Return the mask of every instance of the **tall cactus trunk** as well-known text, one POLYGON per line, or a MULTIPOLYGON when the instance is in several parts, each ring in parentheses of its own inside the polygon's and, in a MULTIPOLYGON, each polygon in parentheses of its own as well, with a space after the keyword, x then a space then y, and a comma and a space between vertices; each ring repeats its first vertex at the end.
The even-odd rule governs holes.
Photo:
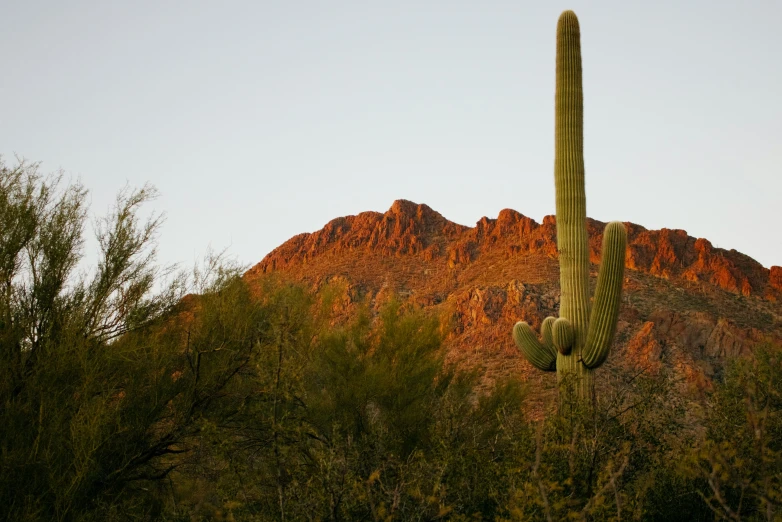
POLYGON ((618 318, 623 278, 626 232, 622 222, 610 222, 604 230, 602 259, 594 299, 594 307, 590 304, 589 281, 590 266, 586 217, 583 146, 583 98, 579 19, 572 11, 564 11, 559 19, 557 29, 555 116, 555 155, 556 221, 560 269, 560 319, 548 318, 542 323, 542 343, 526 323, 518 322, 512 334, 520 350, 533 365, 542 370, 557 371, 558 381, 573 380, 576 392, 581 399, 594 398, 593 371, 605 361, 610 350, 618 318))
POLYGON ((586 221, 585 173, 583 151, 583 101, 582 72, 579 23, 573 11, 566 11, 559 19, 557 29, 556 60, 555 125, 555 175, 557 244, 559 253, 561 297, 560 302, 560 317, 568 318, 573 329, 574 343, 569 354, 558 353, 557 360, 558 381, 571 372, 579 381, 579 393, 583 380, 589 394, 593 380, 591 376, 592 370, 583 366, 580 362, 589 324, 590 299, 589 290, 589 271, 590 267, 586 221))

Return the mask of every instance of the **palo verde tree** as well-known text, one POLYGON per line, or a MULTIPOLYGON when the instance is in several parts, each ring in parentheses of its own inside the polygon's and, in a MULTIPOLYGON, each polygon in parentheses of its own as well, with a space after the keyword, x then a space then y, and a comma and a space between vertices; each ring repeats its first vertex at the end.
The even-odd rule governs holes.
POLYGON ((549 317, 543 321, 541 342, 527 323, 518 321, 513 330, 513 337, 519 349, 534 366, 545 371, 557 371, 559 381, 568 374, 574 377, 578 396, 582 398, 591 397, 594 388, 593 371, 607 359, 616 328, 621 297, 626 239, 625 226, 620 222, 611 222, 606 226, 603 238, 602 259, 593 303, 590 303, 589 278, 590 267, 586 218, 583 149, 583 93, 579 22, 574 12, 565 10, 559 18, 557 29, 556 74, 556 92, 555 169, 557 241, 559 254, 561 294, 559 318, 549 317))
MULTIPOLYGON (((78 183, 69 183, 60 176, 41 176, 35 163, 7 166, 0 160, 0 427, 0 520, 29 521, 148 520, 160 517, 165 478, 190 455, 194 440, 219 403, 223 412, 231 406, 220 400, 233 377, 248 364, 254 332, 235 321, 225 328, 216 320, 201 320, 202 326, 185 331, 188 322, 177 319, 184 304, 180 300, 190 284, 155 262, 156 238, 161 222, 160 216, 141 217, 142 206, 156 195, 152 187, 121 191, 107 217, 94 222, 98 252, 92 268, 85 264, 84 231, 87 218, 87 191, 78 183)), ((233 296, 232 309, 245 302, 237 272, 216 263, 217 276, 206 276, 207 283, 196 283, 200 292, 233 296)), ((214 304, 208 309, 201 305, 201 315, 217 315, 214 304)), ((250 305, 240 310, 249 316, 250 305)))

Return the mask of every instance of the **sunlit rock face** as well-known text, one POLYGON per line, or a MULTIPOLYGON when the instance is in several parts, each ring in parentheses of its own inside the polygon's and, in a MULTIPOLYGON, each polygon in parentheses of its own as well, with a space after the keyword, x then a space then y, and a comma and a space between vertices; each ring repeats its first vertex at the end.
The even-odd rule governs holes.
MULTIPOLYGON (((334 219, 317 232, 297 235, 278 247, 244 275, 251 282, 270 273, 280 274, 319 289, 329 283, 339 285, 344 295, 334 303, 335 320, 348 320, 359 303, 367 302, 376 310, 391 294, 442 316, 449 357, 460 364, 482 367, 486 386, 499 377, 514 375, 526 380, 542 380, 517 351, 509 334, 515 321, 524 320, 537 329, 545 316, 558 314, 559 291, 555 217, 547 216, 539 223, 510 208, 500 211, 496 219, 484 217, 471 227, 453 223, 426 205, 398 199, 386 213, 368 212, 334 219)), ((782 267, 768 269, 738 251, 715 248, 708 240, 693 238, 682 230, 649 230, 632 223, 625 223, 628 234, 624 295, 611 365, 657 367, 668 366, 694 384, 707 385, 724 358, 751 355, 754 346, 766 339, 782 341, 782 267)), ((605 223, 587 219, 591 260, 596 272, 605 223)))

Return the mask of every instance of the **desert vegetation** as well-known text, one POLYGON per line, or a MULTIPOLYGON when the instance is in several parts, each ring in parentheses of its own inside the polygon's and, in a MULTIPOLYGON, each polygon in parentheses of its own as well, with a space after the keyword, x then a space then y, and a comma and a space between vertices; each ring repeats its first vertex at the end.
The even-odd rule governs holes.
POLYGON ((86 249, 86 189, 57 176, 43 176, 33 164, 0 167, 0 276, 3 284, 0 299, 0 517, 5 520, 604 520, 779 520, 782 501, 782 348, 769 344, 758 347, 751 357, 733 359, 700 395, 682 396, 675 376, 666 370, 603 368, 598 398, 587 408, 567 376, 560 381, 561 393, 539 410, 536 390, 513 377, 478 390, 480 371, 447 363, 443 343, 447 329, 443 319, 402 298, 363 302, 349 318, 334 313, 343 290, 337 284, 305 285, 270 275, 249 283, 240 267, 218 256, 209 256, 190 274, 158 266, 154 257, 160 218, 141 219, 154 191, 148 187, 120 192, 112 213, 95 222, 97 256, 86 249))
MULTIPOLYGON (((250 272, 222 255, 208 254, 193 271, 158 265, 155 254, 162 218, 145 209, 156 193, 151 186, 120 191, 110 214, 94 221, 95 242, 88 241, 87 189, 59 175, 43 175, 34 163, 0 164, 0 519, 11 521, 478 521, 713 521, 782 521, 782 345, 761 341, 760 325, 775 322, 778 281, 760 267, 746 276, 737 265, 751 264, 736 252, 716 261, 706 240, 694 240, 687 257, 687 234, 659 233, 669 241, 668 258, 647 263, 666 279, 689 263, 687 285, 706 273, 723 288, 741 289, 742 297, 712 299, 638 273, 624 279, 628 233, 621 221, 603 227, 600 271, 594 285, 584 187, 580 30, 574 13, 564 12, 557 27, 556 168, 558 275, 548 253, 550 223, 540 227, 519 214, 504 210, 497 220, 482 220, 474 232, 449 222, 426 207, 398 201, 388 213, 336 219, 320 233, 298 236, 250 272), (497 324, 513 300, 532 323, 539 312, 558 313, 541 321, 541 340, 526 321, 517 322, 513 334, 520 351, 536 369, 556 372, 557 393, 548 393, 516 374, 490 374, 475 358, 467 365, 445 349, 456 316, 463 332, 473 323, 497 324), (753 351, 723 358, 708 379, 685 383, 681 366, 706 359, 683 358, 660 362, 664 338, 651 335, 659 323, 685 320, 671 314, 656 322, 648 320, 661 301, 678 310, 699 308, 701 323, 718 302, 749 332, 740 338, 726 320, 705 335, 684 331, 679 338, 702 339, 696 350, 727 345, 739 353, 751 339, 753 351), (637 364, 605 364, 617 333, 624 282, 650 288, 627 300, 623 336, 627 345, 631 322, 641 323, 637 364), (511 242, 483 269, 471 264, 486 236, 499 245, 512 230, 524 231, 526 247, 511 242), (504 264, 523 253, 538 265, 527 270, 527 285, 507 279, 504 264), (476 288, 449 303, 448 289, 459 287, 458 267, 466 264, 461 282, 488 278, 505 286, 476 288), (385 292, 389 274, 401 274, 432 292, 385 292), (378 262, 384 279, 380 290, 346 288, 346 271, 377 282, 378 262), (324 258, 331 277, 300 277, 276 268, 318 267, 324 258), (547 290, 552 274, 560 276, 560 295, 547 290), (307 265, 342 240, 344 248, 307 265), (769 299, 747 299, 764 288, 769 299), (359 246, 379 247, 379 252, 358 251, 359 246), (411 254, 395 263, 391 255, 411 254)), ((634 225, 634 267, 643 267, 644 236, 634 225)), ((488 336, 476 353, 490 353, 488 336)))

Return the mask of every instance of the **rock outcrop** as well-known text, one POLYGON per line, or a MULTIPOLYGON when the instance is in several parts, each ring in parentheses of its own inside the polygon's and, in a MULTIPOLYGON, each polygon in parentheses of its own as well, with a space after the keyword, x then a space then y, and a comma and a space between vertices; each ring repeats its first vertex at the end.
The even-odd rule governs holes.
MULTIPOLYGON (((502 209, 496 219, 481 218, 473 228, 466 227, 449 221, 426 205, 398 199, 386 213, 370 212, 334 219, 317 232, 297 235, 276 249, 251 269, 251 273, 266 273, 284 269, 323 255, 338 255, 347 251, 369 251, 386 256, 422 255, 428 260, 444 258, 450 267, 468 264, 488 251, 499 248, 507 255, 532 253, 557 257, 555 216, 545 216, 542 224, 511 209, 502 209)), ((627 221, 628 239, 626 268, 667 279, 676 278, 692 282, 703 282, 727 291, 743 295, 778 296, 782 288, 782 267, 775 266, 767 269, 751 258, 737 251, 715 248, 707 239, 690 237, 684 230, 649 230, 627 221)), ((589 218, 587 224, 590 237, 590 254, 593 264, 599 261, 604 223, 589 218)))

